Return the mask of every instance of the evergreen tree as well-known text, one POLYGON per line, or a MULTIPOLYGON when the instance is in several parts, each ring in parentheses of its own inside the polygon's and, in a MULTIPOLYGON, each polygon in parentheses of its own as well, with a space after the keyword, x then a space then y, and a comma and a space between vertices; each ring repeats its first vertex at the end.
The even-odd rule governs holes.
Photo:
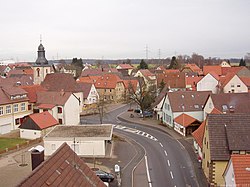
POLYGON ((163 81, 163 78, 162 81, 160 83, 159 88, 159 92, 161 92, 165 86, 166 83, 163 81))
POLYGON ((246 66, 246 63, 244 59, 243 61, 243 57, 240 61, 239 66, 246 66))
POLYGON ((170 69, 179 69, 180 68, 180 64, 178 62, 176 57, 174 55, 171 60, 171 62, 169 68, 170 69))
POLYGON ((142 59, 139 66, 138 65, 138 69, 148 69, 148 64, 142 59))

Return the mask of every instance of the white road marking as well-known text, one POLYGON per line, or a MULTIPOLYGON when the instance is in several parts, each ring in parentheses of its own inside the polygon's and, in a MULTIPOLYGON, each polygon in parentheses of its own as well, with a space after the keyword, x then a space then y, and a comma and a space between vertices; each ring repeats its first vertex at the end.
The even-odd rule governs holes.
POLYGON ((182 149, 186 149, 185 148, 178 139, 177 140, 180 145, 182 149))
POLYGON ((163 147, 162 143, 159 143, 161 147, 163 147))
POLYGON ((173 174, 171 170, 170 173, 172 180, 173 178, 173 174))
POLYGON ((168 165, 170 168, 170 161, 168 159, 167 163, 168 161, 168 165))
POLYGON ((168 155, 166 150, 164 150, 165 155, 167 156, 168 155))
POLYGON ((150 187, 152 187, 152 183, 149 172, 148 164, 147 160, 147 156, 145 154, 145 161, 146 167, 147 175, 149 186, 150 187))

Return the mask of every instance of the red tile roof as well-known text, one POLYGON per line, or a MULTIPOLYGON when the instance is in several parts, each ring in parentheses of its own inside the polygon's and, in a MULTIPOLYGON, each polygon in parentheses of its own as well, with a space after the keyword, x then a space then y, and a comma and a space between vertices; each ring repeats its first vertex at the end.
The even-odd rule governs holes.
POLYGON ((79 90, 83 92, 83 98, 87 98, 91 90, 93 84, 91 83, 81 82, 76 83, 78 84, 79 90))
POLYGON ((150 76, 154 76, 153 72, 152 74, 148 69, 140 69, 139 71, 141 72, 143 76, 147 77, 150 76))
POLYGON ((62 106, 65 104, 71 95, 73 93, 69 92, 59 92, 45 91, 41 91, 43 92, 38 92, 37 95, 37 104, 53 104, 57 106, 57 105, 62 106))
POLYGON ((23 181, 18 185, 19 187, 36 186, 68 186, 99 187, 107 187, 100 179, 74 151, 64 142, 56 151, 51 157, 46 160, 33 171, 30 176, 23 181))
POLYGON ((38 108, 41 109, 51 109, 55 107, 55 105, 53 104, 42 104, 38 105, 38 108))
POLYGON ((188 115, 184 113, 185 114, 182 114, 178 116, 174 119, 175 122, 185 127, 187 127, 193 123, 195 122, 199 122, 199 121, 191 116, 188 115))
POLYGON ((133 67, 129 64, 119 64, 118 66, 122 67, 120 68, 123 69, 133 69, 133 67))
POLYGON ((194 72, 198 73, 198 75, 202 75, 203 73, 201 69, 195 64, 185 64, 185 67, 189 68, 194 72))
POLYGON ((219 75, 214 72, 209 72, 209 74, 213 76, 218 82, 220 79, 219 75))
POLYGON ((226 76, 220 79, 222 89, 223 88, 233 79, 231 78, 233 78, 238 75, 234 74, 236 73, 228 73, 226 76))
POLYGON ((250 171, 245 168, 250 168, 250 155, 242 155, 232 154, 231 157, 234 173, 235 180, 235 184, 238 186, 245 186, 250 184, 250 171))
POLYGON ((211 72, 213 72, 220 76, 222 75, 222 67, 220 66, 203 66, 203 71, 204 75, 206 75, 211 72))
POLYGON ((21 86, 21 88, 25 90, 28 94, 29 102, 31 103, 35 103, 37 100, 37 92, 45 91, 46 89, 44 88, 40 85, 33 85, 29 86, 21 86))
POLYGON ((249 88, 250 88, 250 77, 240 77, 241 81, 249 88))
POLYGON ((187 76, 189 77, 185 77, 186 81, 186 85, 191 85, 191 88, 194 88, 191 90, 196 90, 196 86, 197 84, 203 77, 198 76, 200 77, 196 76, 187 76))
POLYGON ((24 119, 22 123, 19 127, 21 129, 39 130, 42 130, 53 126, 58 125, 58 121, 47 111, 40 113, 35 113, 30 115, 24 119))
POLYGON ((227 75, 225 74, 232 73, 237 74, 238 72, 244 68, 244 66, 241 66, 237 67, 224 67, 220 68, 222 69, 222 75, 227 75))
POLYGON ((130 86, 131 83, 134 91, 135 90, 137 89, 138 81, 137 79, 132 79, 128 80, 123 80, 124 85, 127 90, 130 86))
POLYGON ((100 76, 101 78, 101 75, 93 76, 88 75, 90 76, 80 77, 78 80, 78 82, 91 83, 95 83, 100 76))
POLYGON ((118 82, 123 82, 118 75, 110 73, 106 73, 108 74, 104 74, 97 79, 95 83, 95 87, 98 89, 115 89, 118 82))
POLYGON ((184 72, 180 72, 178 73, 174 73, 162 74, 158 74, 157 77, 157 85, 159 88, 161 81, 162 83, 162 79, 163 81, 167 86, 167 87, 172 88, 186 88, 186 84, 185 81, 186 81, 185 77, 186 77, 184 72))
POLYGON ((168 69, 164 70, 165 75, 166 74, 173 73, 179 73, 181 72, 177 69, 168 69))
POLYGON ((13 86, 9 85, 11 86, 0 86, 0 105, 15 103, 26 101, 28 101, 29 100, 27 96, 27 92, 21 88, 19 87, 13 86), (16 97, 14 96, 18 96, 19 95, 24 95, 22 96, 26 95, 26 97, 21 98, 11 99, 11 96, 16 97))
POLYGON ((203 145, 203 138, 205 130, 205 128, 206 120, 204 120, 197 130, 195 130, 192 134, 195 140, 198 144, 201 149, 203 145))

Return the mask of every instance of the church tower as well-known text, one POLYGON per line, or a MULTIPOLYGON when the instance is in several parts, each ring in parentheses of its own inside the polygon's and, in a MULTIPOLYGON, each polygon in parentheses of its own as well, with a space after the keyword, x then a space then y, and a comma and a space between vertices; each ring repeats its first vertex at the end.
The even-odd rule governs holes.
POLYGON ((52 72, 52 68, 51 67, 48 63, 48 62, 45 56, 45 49, 43 45, 42 46, 42 42, 40 39, 40 45, 38 47, 38 56, 36 61, 34 65, 33 66, 34 82, 34 84, 41 84, 41 82, 45 79, 46 75, 51 73, 52 72))

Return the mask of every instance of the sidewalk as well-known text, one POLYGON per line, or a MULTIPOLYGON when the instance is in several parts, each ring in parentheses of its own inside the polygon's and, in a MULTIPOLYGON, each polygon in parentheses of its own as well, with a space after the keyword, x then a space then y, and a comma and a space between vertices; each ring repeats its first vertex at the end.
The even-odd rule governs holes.
MULTIPOLYGON (((185 148, 189 154, 190 158, 193 163, 194 169, 199 186, 207 186, 207 184, 205 176, 201 168, 200 167, 200 163, 198 163, 197 156, 194 149, 193 144, 193 138, 191 137, 184 137, 179 134, 169 127, 161 125, 160 124, 158 120, 151 118, 147 118, 143 119, 141 118, 133 112, 128 112, 128 111, 118 116, 118 119, 122 120, 127 122, 141 124, 141 125, 150 126, 148 127, 159 129, 165 132, 175 139, 179 141, 185 148), (130 118, 130 114, 134 114, 134 118, 130 118)), ((140 167, 137 167, 134 172, 134 177, 140 177, 142 172, 140 167)), ((146 175, 144 178, 147 177, 146 175)))

